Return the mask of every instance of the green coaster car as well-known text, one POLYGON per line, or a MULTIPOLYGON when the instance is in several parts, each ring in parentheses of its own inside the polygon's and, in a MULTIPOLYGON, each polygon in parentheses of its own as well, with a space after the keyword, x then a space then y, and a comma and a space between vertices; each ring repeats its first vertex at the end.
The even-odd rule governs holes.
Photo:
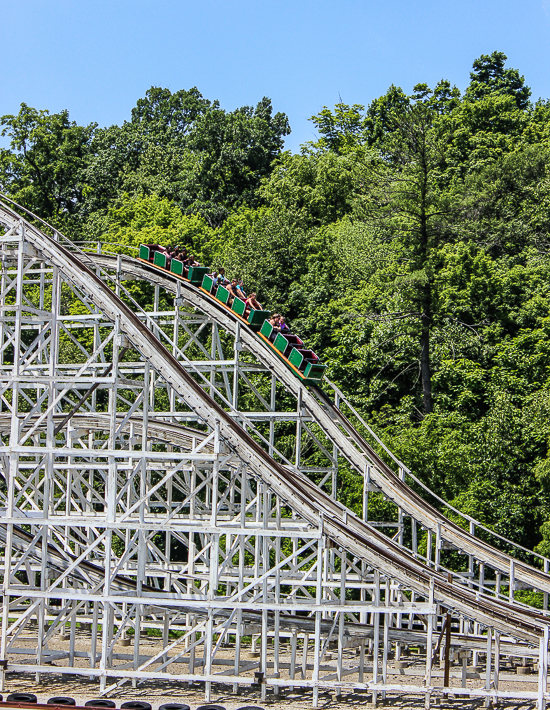
POLYGON ((260 332, 275 350, 280 357, 289 365, 298 378, 307 384, 316 384, 320 383, 324 375, 327 366, 321 364, 317 355, 312 351, 304 348, 301 339, 292 334, 282 334, 277 332, 269 321, 265 320, 260 330, 260 332))
MULTIPOLYGON (((247 309, 246 302, 239 298, 234 298, 230 307, 231 294, 226 287, 220 285, 215 289, 213 277, 208 274, 210 268, 200 266, 187 269, 179 259, 170 259, 170 271, 176 276, 204 289, 207 293, 212 294, 215 290, 215 298, 241 318, 247 321, 251 329, 260 333, 269 345, 301 381, 307 384, 319 384, 324 376, 326 365, 321 364, 317 355, 312 351, 305 348, 302 340, 297 336, 287 332, 284 334, 275 329, 269 321, 271 311, 251 310, 246 316, 247 309)), ((142 244, 139 250, 139 258, 150 263, 152 259, 154 265, 163 269, 167 269, 168 259, 166 253, 142 244)))
POLYGON ((274 343, 274 347, 286 358, 288 358, 291 352, 294 347, 303 347, 304 343, 301 339, 294 335, 290 334, 285 335, 278 333, 275 339, 274 343))
POLYGON ((293 347, 288 359, 297 369, 304 373, 304 376, 309 379, 322 379, 327 366, 321 364, 317 355, 311 350, 293 347))
POLYGON ((264 323, 262 325, 260 330, 260 334, 264 336, 267 340, 272 340, 272 337, 271 337, 274 332, 274 328, 270 322, 266 319, 264 323))
POLYGON ((248 322, 254 330, 258 330, 262 327, 265 322, 267 322, 271 314, 270 311, 260 310, 251 310, 248 317, 248 322))

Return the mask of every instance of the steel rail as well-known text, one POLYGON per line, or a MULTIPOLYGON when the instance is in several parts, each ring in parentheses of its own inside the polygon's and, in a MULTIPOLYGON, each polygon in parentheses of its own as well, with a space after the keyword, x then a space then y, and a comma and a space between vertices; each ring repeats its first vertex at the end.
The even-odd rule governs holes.
MULTIPOLYGON (((13 229, 24 226, 26 239, 35 249, 39 257, 54 265, 113 322, 118 322, 120 331, 195 413, 213 429, 218 429, 227 446, 278 496, 307 521, 316 526, 320 524, 329 539, 350 554, 427 599, 432 589, 436 602, 481 624, 536 645, 548 626, 546 618, 534 610, 529 611, 451 583, 440 573, 427 567, 406 550, 400 547, 319 489, 297 470, 279 464, 220 406, 215 402, 187 372, 181 363, 169 352, 131 309, 89 268, 72 252, 25 220, 16 212, 2 204, 0 208, 0 219, 13 229)), ((209 301, 201 291, 188 286, 187 296, 195 299, 199 307, 209 301)), ((313 394, 305 390, 307 395, 306 408, 319 412, 324 408, 315 405, 313 394)), ((258 342, 260 355, 265 355, 268 348, 262 348, 257 338, 243 329, 246 340, 258 342)), ((279 376, 284 365, 271 367, 279 376)), ((232 319, 228 312, 223 316, 230 324, 232 319)), ((327 411, 320 419, 331 421, 327 411)), ((361 453, 354 447, 353 459, 361 453)), ((340 433, 334 424, 328 429, 340 433)))
MULTIPOLYGON (((371 481, 391 500, 418 523, 438 535, 458 549, 496 570, 508 575, 513 563, 515 580, 540 591, 550 593, 550 575, 496 548, 465 530, 448 518, 403 481, 360 434, 320 387, 304 385, 285 367, 273 352, 253 331, 242 324, 233 314, 205 292, 169 273, 130 257, 122 257, 123 273, 152 282, 174 293, 178 282, 185 291, 185 297, 190 303, 213 319, 222 327, 234 332, 238 323, 240 327, 240 337, 248 349, 297 397, 300 393, 302 404, 328 437, 337 444, 341 452, 352 466, 364 476, 366 464, 370 466, 371 481)), ((112 268, 117 260, 117 256, 89 254, 103 268, 112 268)))

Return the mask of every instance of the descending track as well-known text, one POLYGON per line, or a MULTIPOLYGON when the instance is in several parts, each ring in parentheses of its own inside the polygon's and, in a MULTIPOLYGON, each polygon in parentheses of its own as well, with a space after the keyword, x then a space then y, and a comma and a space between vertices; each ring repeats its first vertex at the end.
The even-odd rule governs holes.
POLYGON ((512 565, 515 579, 531 588, 550 593, 550 576, 542 571, 510 556, 471 534, 450 520, 413 490, 386 464, 324 392, 319 387, 305 386, 285 367, 273 352, 252 330, 245 326, 232 313, 204 291, 166 272, 133 258, 89 254, 95 263, 109 269, 116 268, 118 262, 122 268, 122 275, 149 281, 175 293, 178 287, 185 293, 185 299, 199 310, 205 313, 222 327, 233 332, 239 327, 241 339, 247 347, 296 397, 300 397, 303 405, 329 438, 336 443, 341 452, 357 471, 364 475, 365 467, 370 465, 370 477, 387 498, 393 501, 402 511, 458 549, 494 569, 509 576, 512 565))
MULTIPOLYGON (((218 430, 225 443, 276 494, 313 526, 322 523, 325 533, 332 541, 352 555, 426 598, 432 590, 436 601, 476 622, 536 645, 547 627, 547 620, 540 614, 475 593, 465 587, 453 585, 441 574, 428 568, 412 555, 325 494, 297 470, 277 463, 236 421, 234 417, 210 398, 176 358, 168 352, 140 319, 108 286, 88 265, 54 239, 30 224, 25 223, 25 239, 36 251, 37 257, 55 265, 110 320, 119 324, 120 331, 197 415, 214 430, 218 430)), ((341 441, 346 422, 321 397, 320 392, 303 390, 303 403, 329 436, 341 441)), ((393 488, 391 475, 380 462, 377 483, 395 500, 403 500, 404 507, 426 524, 433 524, 436 512, 402 487, 393 488)), ((295 392, 300 384, 273 361, 267 349, 243 328, 243 341, 295 392)), ((199 290, 188 286, 185 298, 202 310, 207 310, 223 325, 233 330, 233 319, 199 290)), ((479 558, 500 565, 506 557, 473 539, 479 558)), ((361 470, 366 457, 349 439, 349 444, 340 443, 350 461, 361 470)), ((15 230, 21 222, 20 216, 3 204, 0 208, 0 220, 15 230)), ((546 589, 548 578, 525 566, 521 574, 546 589)), ((468 536, 460 537, 451 525, 446 525, 445 534, 465 548, 468 536)), ((131 267, 136 275, 146 274, 148 267, 125 259, 125 268, 131 267)), ((151 269, 151 280, 169 278, 156 276, 151 269)))

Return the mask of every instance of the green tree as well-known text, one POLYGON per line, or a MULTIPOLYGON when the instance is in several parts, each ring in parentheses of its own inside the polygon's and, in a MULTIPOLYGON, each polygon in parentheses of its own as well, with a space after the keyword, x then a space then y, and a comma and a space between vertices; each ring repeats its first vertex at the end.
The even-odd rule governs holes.
POLYGON ((83 127, 70 120, 68 110, 53 115, 46 110, 39 111, 22 103, 18 115, 5 115, 0 118, 1 136, 9 136, 11 149, 0 149, 0 189, 15 200, 40 216, 60 226, 71 224, 71 219, 78 211, 85 197, 86 191, 83 174, 89 159, 89 148, 97 123, 83 127))
POLYGON ((188 134, 198 117, 204 114, 212 108, 219 108, 219 102, 206 100, 196 87, 186 90, 180 90, 174 93, 165 88, 151 87, 146 93, 145 97, 138 100, 131 113, 131 125, 141 127, 141 134, 145 140, 158 144, 167 144, 175 140, 181 142, 182 138, 188 134))
POLYGON ((397 87, 392 84, 389 88, 386 94, 372 101, 367 110, 365 118, 365 125, 366 139, 369 146, 377 146, 390 133, 395 130, 396 122, 396 117, 406 111, 410 106, 410 99, 403 91, 400 87, 397 87))
POLYGON ((293 291, 300 289, 300 281, 307 268, 307 261, 310 250, 311 233, 293 221, 286 212, 263 208, 257 211, 254 219, 250 221, 248 229, 238 239, 234 239, 231 246, 225 253, 225 265, 229 273, 245 280, 248 290, 257 290, 260 301, 271 311, 282 310, 290 319, 296 315, 296 310, 292 307, 293 291))
POLYGON ((310 152, 292 155, 287 151, 276 162, 269 180, 264 180, 259 191, 260 196, 266 205, 278 211, 282 210, 288 213, 288 218, 306 227, 325 225, 336 221, 352 211, 354 197, 361 192, 364 183, 368 180, 371 158, 369 151, 355 150, 343 155, 338 155, 331 151, 310 152))
POLYGON ((286 115, 281 113, 273 114, 271 100, 265 97, 254 107, 243 107, 229 113, 217 108, 212 109, 197 120, 190 133, 187 146, 188 150, 182 166, 181 192, 178 198, 179 204, 187 211, 200 213, 212 227, 220 227, 231 210, 244 204, 252 207, 259 206, 258 189, 262 179, 269 175, 274 161, 283 148, 284 137, 291 132, 286 115))
POLYGON ((228 113, 216 102, 211 102, 203 98, 196 88, 171 94, 169 90, 152 87, 132 111, 132 121, 97 132, 91 148, 94 155, 86 172, 89 199, 85 209, 90 213, 104 208, 118 195, 125 193, 136 195, 157 194, 177 203, 184 212, 199 214, 213 227, 219 227, 231 211, 241 205, 256 206, 260 203, 257 192, 262 179, 270 173, 274 159, 280 154, 285 136, 290 132, 287 117, 281 113, 273 114, 271 101, 264 97, 255 108, 245 106, 228 113))
POLYGON ((527 249, 534 249, 542 255, 548 253, 550 228, 550 146, 546 143, 522 143, 520 136, 510 140, 510 148, 497 159, 493 158, 467 176, 465 184, 467 196, 467 206, 462 224, 463 231, 483 243, 494 257, 508 256, 518 258, 527 249))
POLYGON ((91 156, 84 178, 87 186, 87 200, 83 209, 86 216, 98 210, 106 209, 109 203, 119 195, 124 193, 143 194, 159 194, 173 200, 178 197, 181 167, 184 161, 188 136, 197 118, 208 111, 218 109, 218 102, 211 102, 203 97, 196 87, 171 93, 167 88, 151 87, 132 110, 131 119, 120 126, 116 125, 96 131, 90 148, 91 156))
POLYGON ((473 70, 470 74, 471 81, 465 92, 465 98, 471 100, 478 100, 489 95, 505 95, 513 97, 518 108, 523 110, 528 107, 531 94, 530 88, 526 86, 524 76, 520 76, 518 70, 511 68, 505 69, 506 55, 501 52, 495 51, 489 55, 482 55, 473 62, 473 70))
POLYGON ((351 149, 363 144, 365 140, 365 126, 364 105, 356 104, 349 106, 341 102, 335 105, 334 112, 325 106, 320 113, 309 118, 316 127, 320 135, 319 140, 311 145, 316 149, 321 150, 325 149, 338 154, 346 153, 351 149))
POLYGON ((212 258, 212 252, 209 246, 214 233, 199 215, 184 215, 176 204, 156 195, 132 196, 126 194, 117 199, 110 207, 106 215, 98 215, 97 220, 90 220, 87 226, 86 235, 88 239, 101 241, 110 244, 112 250, 117 251, 117 247, 134 247, 130 250, 120 249, 132 256, 137 255, 137 250, 142 243, 158 243, 184 246, 203 263, 209 263, 212 258))
POLYGON ((377 177, 358 203, 358 214, 375 229, 379 230, 385 239, 399 241, 408 272, 400 278, 399 287, 409 305, 399 312, 387 317, 412 318, 418 323, 420 377, 424 412, 429 415, 433 408, 431 359, 430 354, 430 332, 433 326, 436 304, 433 291, 434 279, 438 263, 439 248, 455 236, 450 224, 452 197, 441 180, 444 163, 445 143, 434 129, 435 110, 429 101, 434 94, 422 85, 405 110, 393 116, 391 127, 380 147, 384 161, 380 163, 377 177))

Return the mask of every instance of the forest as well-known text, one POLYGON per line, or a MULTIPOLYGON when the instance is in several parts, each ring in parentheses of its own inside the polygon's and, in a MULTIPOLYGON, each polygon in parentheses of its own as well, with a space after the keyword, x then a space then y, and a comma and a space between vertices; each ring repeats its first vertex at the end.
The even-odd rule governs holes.
MULTIPOLYGON (((0 117, 1 132, 10 147, 0 148, 0 191, 78 241, 97 241, 136 246, 142 242, 186 245, 203 263, 240 277, 272 309, 284 313, 295 331, 324 359, 329 378, 337 383, 393 452, 441 497, 503 535, 531 549, 550 555, 550 99, 534 100, 521 72, 508 66, 502 51, 476 58, 464 93, 446 79, 431 88, 420 82, 408 93, 394 85, 368 105, 339 103, 311 117, 317 137, 294 154, 283 149, 290 127, 286 114, 275 111, 269 98, 228 112, 194 88, 175 92, 152 86, 121 126, 77 125, 66 111, 55 113, 22 104, 18 114, 0 117)), ((343 477, 341 499, 353 506, 356 502, 343 477)))

